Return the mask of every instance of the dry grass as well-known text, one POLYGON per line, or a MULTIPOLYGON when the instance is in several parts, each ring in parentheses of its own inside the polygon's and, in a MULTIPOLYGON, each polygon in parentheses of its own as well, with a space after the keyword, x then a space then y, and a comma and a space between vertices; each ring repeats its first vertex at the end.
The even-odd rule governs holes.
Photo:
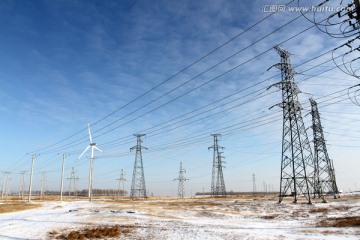
POLYGON ((336 206, 334 207, 330 210, 335 211, 346 212, 347 211, 352 207, 349 206, 336 206))
POLYGON ((59 233, 55 230, 52 231, 48 233, 48 238, 51 239, 77 240, 94 239, 105 239, 119 237, 120 235, 124 235, 128 234, 132 232, 132 229, 127 226, 122 226, 116 225, 114 226, 101 226, 85 227, 79 230, 72 230, 68 232, 63 231, 63 233, 59 233))
POLYGON ((221 206, 224 204, 214 201, 207 201, 202 200, 198 201, 194 200, 195 201, 178 201, 170 202, 166 203, 167 206, 176 207, 182 206, 183 207, 194 207, 211 206, 221 206))
POLYGON ((267 220, 272 220, 280 216, 278 215, 266 215, 264 216, 260 216, 260 218, 267 220))
POLYGON ((325 213, 329 212, 329 209, 325 208, 312 208, 314 209, 310 209, 309 212, 310 213, 325 213))
POLYGON ((6 202, 2 204, 0 204, 0 214, 5 213, 6 213, 21 211, 36 208, 42 206, 39 204, 32 204, 21 202, 6 202))
POLYGON ((324 215, 328 213, 337 211, 340 212, 346 212, 352 207, 350 206, 333 206, 329 208, 318 207, 320 208, 316 207, 309 210, 310 215, 311 214, 316 213, 323 213, 324 215))
POLYGON ((317 224, 317 226, 322 227, 360 227, 360 216, 355 216, 351 217, 335 217, 322 220, 317 224))

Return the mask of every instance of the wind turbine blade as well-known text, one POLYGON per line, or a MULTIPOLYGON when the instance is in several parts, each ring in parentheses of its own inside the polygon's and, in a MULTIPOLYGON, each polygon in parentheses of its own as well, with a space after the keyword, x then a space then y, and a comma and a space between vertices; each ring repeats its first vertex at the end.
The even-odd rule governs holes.
POLYGON ((81 158, 90 147, 90 144, 82 153, 77 159, 78 160, 81 158))
POLYGON ((92 139, 90 130, 90 126, 88 122, 88 132, 90 141, 90 145, 92 143, 92 139))
POLYGON ((101 152, 104 152, 96 146, 94 146, 95 149, 101 152))

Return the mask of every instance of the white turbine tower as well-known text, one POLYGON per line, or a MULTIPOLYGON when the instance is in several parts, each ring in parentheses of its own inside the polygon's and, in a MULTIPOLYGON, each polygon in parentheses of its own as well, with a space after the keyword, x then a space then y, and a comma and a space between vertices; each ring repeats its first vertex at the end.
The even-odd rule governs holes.
POLYGON ((89 176, 89 184, 88 195, 91 202, 92 200, 92 173, 93 167, 94 153, 94 149, 99 150, 97 151, 104 152, 96 146, 96 143, 94 143, 93 144, 90 130, 90 126, 88 122, 88 131, 90 143, 87 147, 77 159, 78 161, 85 153, 85 152, 89 150, 90 149, 91 154, 90 159, 89 176))

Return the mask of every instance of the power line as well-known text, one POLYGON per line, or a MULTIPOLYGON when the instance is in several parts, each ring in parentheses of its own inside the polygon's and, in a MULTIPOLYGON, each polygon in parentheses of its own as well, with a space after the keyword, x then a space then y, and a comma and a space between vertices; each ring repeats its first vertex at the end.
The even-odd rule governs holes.
MULTIPOLYGON (((98 137, 110 132, 111 132, 118 128, 136 120, 162 107, 200 88, 219 78, 240 67, 248 63, 262 55, 272 50, 271 49, 271 48, 267 50, 230 69, 221 74, 216 77, 211 79, 200 85, 163 104, 131 120, 111 129, 101 134, 97 135, 98 137)), ((226 61, 240 52, 248 48, 253 45, 278 31, 289 24, 295 21, 301 17, 301 15, 298 16, 287 23, 286 23, 272 32, 263 37, 259 40, 256 41, 252 44, 246 47, 224 60, 222 61, 226 61)), ((292 39, 314 27, 315 26, 312 26, 302 31, 283 41, 280 44, 284 43, 292 39)), ((192 81, 193 80, 199 76, 210 70, 208 69, 187 81, 188 82, 192 81)), ((81 138, 63 146, 64 147, 65 147, 74 143, 81 140, 83 138, 81 138)), ((113 124, 114 123, 111 123, 102 128, 101 129, 101 130, 113 124)), ((216 66, 220 65, 220 63, 219 63, 209 68, 211 69, 215 67, 216 66)), ((60 148, 56 148, 58 149, 54 149, 57 151, 61 150, 60 148)), ((116 122, 124 118, 123 116, 122 118, 115 121, 116 122)), ((174 89, 170 90, 168 93, 173 91, 174 89)), ((99 131, 99 130, 95 131, 93 132, 95 133, 99 131)), ((127 114, 125 117, 131 115, 127 114)))
MULTIPOLYGON (((131 104, 140 99, 161 86, 187 70, 203 60, 204 59, 216 52, 228 44, 244 34, 257 26, 276 13, 277 12, 274 12, 265 17, 236 35, 223 43, 217 47, 188 65, 184 68, 153 87, 124 105, 107 115, 101 118, 91 125, 91 126, 95 125, 113 115, 131 104)), ((77 135, 87 129, 85 128, 64 139, 48 146, 40 149, 37 151, 39 152, 54 146, 67 140, 77 135)), ((295 1, 296 0, 293 0, 286 4, 287 6, 291 3, 295 1)))

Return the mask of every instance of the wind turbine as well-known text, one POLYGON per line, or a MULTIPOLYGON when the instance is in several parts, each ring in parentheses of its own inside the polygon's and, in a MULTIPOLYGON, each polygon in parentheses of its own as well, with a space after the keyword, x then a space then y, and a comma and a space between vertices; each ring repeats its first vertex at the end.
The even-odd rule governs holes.
POLYGON ((104 152, 96 146, 96 143, 94 143, 93 144, 90 130, 90 126, 88 122, 88 131, 90 144, 86 148, 82 153, 77 159, 78 161, 90 148, 91 155, 90 159, 89 176, 89 184, 88 195, 91 202, 92 200, 92 173, 93 167, 94 153, 94 149, 99 150, 97 151, 104 152))

